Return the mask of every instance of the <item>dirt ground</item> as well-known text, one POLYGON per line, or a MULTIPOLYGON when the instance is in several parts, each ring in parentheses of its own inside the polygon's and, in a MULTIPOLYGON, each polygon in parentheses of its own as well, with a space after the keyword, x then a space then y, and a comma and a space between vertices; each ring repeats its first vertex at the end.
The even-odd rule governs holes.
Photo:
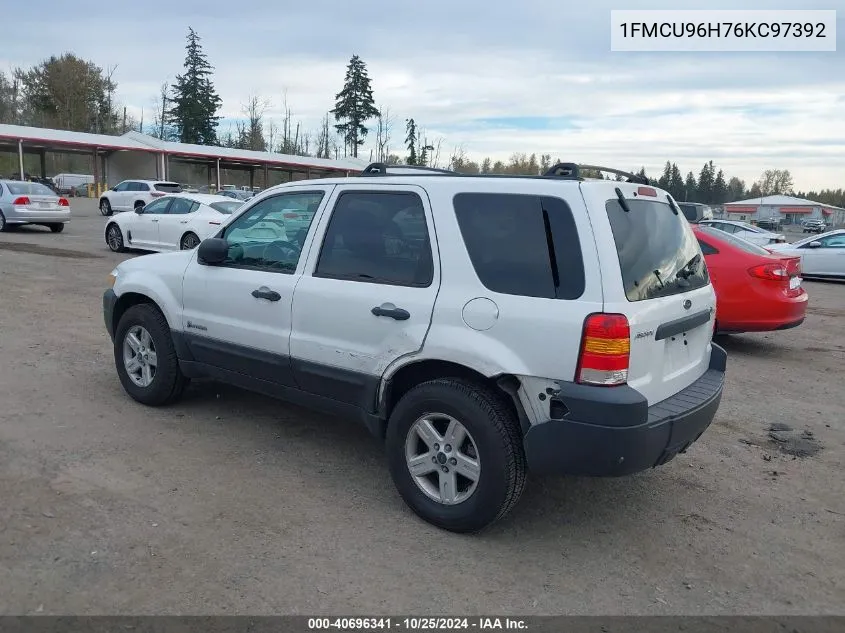
POLYGON ((845 373, 845 284, 805 282, 811 297, 807 322, 798 329, 766 335, 739 335, 721 341, 730 354, 726 392, 715 423, 689 453, 656 470, 619 480, 534 478, 515 512, 487 532, 469 537, 444 533, 416 519, 394 491, 380 446, 352 422, 322 416, 232 388, 196 383, 181 403, 166 409, 147 409, 128 398, 118 382, 101 312, 101 297, 110 269, 125 256, 110 254, 102 240, 103 221, 89 201, 73 201, 75 219, 60 236, 35 227, 0 235, 0 613, 5 614, 515 614, 845 614, 845 373))

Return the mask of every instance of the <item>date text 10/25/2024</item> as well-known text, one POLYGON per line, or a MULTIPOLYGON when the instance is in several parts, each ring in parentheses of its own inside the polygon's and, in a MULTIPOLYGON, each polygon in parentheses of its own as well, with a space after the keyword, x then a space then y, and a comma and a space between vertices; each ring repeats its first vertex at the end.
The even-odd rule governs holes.
POLYGON ((308 631, 324 630, 333 631, 400 630, 417 631, 452 631, 475 630, 524 630, 528 628, 526 622, 520 618, 500 617, 475 617, 471 618, 461 617, 408 617, 398 618, 376 617, 351 617, 347 618, 308 618, 308 631))

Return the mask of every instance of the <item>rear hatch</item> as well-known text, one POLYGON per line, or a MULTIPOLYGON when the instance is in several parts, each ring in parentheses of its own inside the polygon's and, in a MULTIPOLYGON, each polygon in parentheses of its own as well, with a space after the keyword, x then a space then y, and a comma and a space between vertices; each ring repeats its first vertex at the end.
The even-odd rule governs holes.
POLYGON ((660 402, 687 387, 705 373, 709 365, 715 308, 715 296, 700 247, 687 220, 665 192, 659 189, 625 182, 583 182, 582 191, 590 213, 601 261, 605 313, 621 314, 627 317, 630 330, 630 352, 627 383, 647 398, 650 405, 660 402))

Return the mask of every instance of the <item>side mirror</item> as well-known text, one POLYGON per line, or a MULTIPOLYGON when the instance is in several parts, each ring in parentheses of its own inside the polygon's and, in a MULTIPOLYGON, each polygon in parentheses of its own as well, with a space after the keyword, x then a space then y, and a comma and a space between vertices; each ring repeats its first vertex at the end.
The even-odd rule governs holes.
POLYGON ((229 247, 228 241, 223 238, 208 238, 200 243, 198 250, 198 263, 206 265, 216 265, 222 263, 228 255, 229 247))
POLYGON ((144 206, 139 206, 135 208, 135 213, 141 215, 139 214, 143 214, 144 210, 144 206))
POLYGON ((813 241, 808 244, 808 248, 819 248, 822 246, 821 242, 817 241, 813 241))

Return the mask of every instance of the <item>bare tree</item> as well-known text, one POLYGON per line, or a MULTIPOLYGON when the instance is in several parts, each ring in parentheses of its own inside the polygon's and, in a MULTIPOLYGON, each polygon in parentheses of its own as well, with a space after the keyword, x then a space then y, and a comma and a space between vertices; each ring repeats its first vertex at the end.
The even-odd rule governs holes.
POLYGON ((377 120, 376 139, 376 160, 379 162, 384 162, 389 154, 389 143, 391 139, 391 134, 393 123, 393 119, 387 106, 379 106, 379 112, 377 120))
POLYGON ((433 150, 431 166, 435 168, 439 168, 439 164, 442 144, 444 139, 440 136, 434 146, 434 150, 433 150))
POLYGON ((272 119, 267 122, 265 134, 266 147, 266 151, 273 152, 277 151, 278 147, 278 143, 279 129, 277 123, 272 119))
POLYGON ((153 136, 163 140, 169 140, 168 117, 167 113, 169 109, 169 81, 166 80, 160 87, 159 92, 154 101, 155 112, 153 117, 154 123, 153 136))
POLYGON ((243 112, 247 117, 247 122, 242 126, 239 125, 239 144, 242 148, 257 151, 266 151, 266 142, 264 137, 263 124, 264 114, 269 106, 269 102, 256 96, 251 96, 248 101, 242 108, 243 112))
POLYGON ((317 135, 317 145, 316 154, 318 158, 331 158, 333 153, 333 139, 330 115, 328 112, 321 122, 320 130, 317 135))

